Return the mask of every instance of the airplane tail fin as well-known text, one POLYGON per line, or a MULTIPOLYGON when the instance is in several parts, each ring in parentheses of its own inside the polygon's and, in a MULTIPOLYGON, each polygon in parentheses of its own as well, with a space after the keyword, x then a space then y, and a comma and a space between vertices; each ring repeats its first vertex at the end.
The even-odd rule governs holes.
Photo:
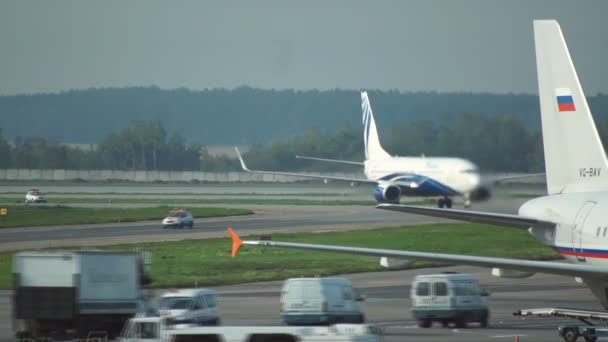
POLYGON ((370 102, 366 91, 361 91, 361 100, 363 119, 363 124, 364 130, 363 130, 366 160, 374 160, 390 158, 390 156, 381 146, 370 102))
POLYGON ((559 25, 555 20, 535 20, 534 25, 536 56, 543 138, 548 193, 584 192, 608 189, 608 165, 604 149, 597 130, 559 25))

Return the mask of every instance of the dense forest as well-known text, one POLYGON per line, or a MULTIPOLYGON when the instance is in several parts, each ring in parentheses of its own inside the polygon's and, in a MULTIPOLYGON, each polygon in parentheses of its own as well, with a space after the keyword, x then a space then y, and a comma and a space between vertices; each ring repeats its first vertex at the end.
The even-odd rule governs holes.
MULTIPOLYGON (((294 159, 296 154, 359 161, 363 160, 363 146, 358 92, 337 90, 324 92, 314 91, 279 91, 245 88, 196 92, 181 89, 166 91, 155 88, 129 88, 65 92, 61 94, 0 97, 0 168, 231 171, 240 169, 233 156, 217 156, 209 153, 206 146, 220 143, 253 145, 245 157, 251 167, 272 170, 358 170, 354 167, 294 159), (61 142, 95 143, 96 149, 84 150, 67 146, 61 142)), ((485 171, 518 172, 537 172, 543 170, 543 156, 536 96, 527 95, 456 94, 372 92, 370 96, 385 149, 394 155, 458 156, 470 159, 485 171)), ((589 98, 603 139, 608 131, 608 121, 602 113, 608 112, 608 95, 589 98)))
MULTIPOLYGON (((325 132, 334 132, 343 125, 357 127, 361 121, 359 92, 354 90, 303 91, 289 90, 266 90, 242 87, 231 90, 219 89, 192 91, 185 89, 164 90, 155 87, 77 90, 60 93, 11 96, 0 96, 0 125, 8 139, 39 137, 58 142, 97 144, 109 134, 120 130, 134 120, 159 120, 168 131, 179 131, 186 142, 206 145, 229 144, 249 145, 259 143, 264 144, 302 134, 304 129, 315 126, 325 132)), ((538 99, 535 95, 452 93, 436 93, 432 92, 404 93, 396 91, 370 91, 370 97, 380 132, 384 136, 397 125, 424 119, 433 123, 449 126, 458 123, 463 113, 480 113, 490 117, 509 115, 519 119, 527 130, 539 129, 538 99)), ((603 118, 608 112, 608 96, 599 95, 590 97, 590 105, 597 117, 603 118)))

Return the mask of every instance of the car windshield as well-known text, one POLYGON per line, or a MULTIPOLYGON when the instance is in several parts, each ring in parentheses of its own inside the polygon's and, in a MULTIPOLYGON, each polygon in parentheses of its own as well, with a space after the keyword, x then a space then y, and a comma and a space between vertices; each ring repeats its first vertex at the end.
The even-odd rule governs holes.
POLYGON ((162 297, 159 303, 159 309, 188 309, 193 307, 194 303, 190 297, 162 297))
POLYGON ((166 216, 168 217, 186 217, 186 212, 182 210, 175 210, 168 213, 170 214, 166 216))

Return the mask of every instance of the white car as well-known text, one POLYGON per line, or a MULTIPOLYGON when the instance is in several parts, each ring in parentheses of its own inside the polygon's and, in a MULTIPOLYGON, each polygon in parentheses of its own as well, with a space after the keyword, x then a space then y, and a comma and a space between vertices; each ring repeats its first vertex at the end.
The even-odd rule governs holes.
POLYGON ((187 289, 171 290, 161 296, 158 307, 160 316, 168 319, 168 322, 173 325, 220 325, 220 320, 219 311, 217 307, 217 295, 215 291, 208 289, 197 288, 195 289, 187 289))
POLYGON ((26 194, 25 198, 25 202, 26 204, 35 203, 46 203, 47 201, 47 196, 37 189, 30 189, 26 194))
POLYGON ((162 222, 163 228, 173 227, 177 227, 181 228, 186 227, 192 228, 194 224, 193 217, 191 213, 183 209, 175 209, 170 212, 166 218, 164 218, 162 222))

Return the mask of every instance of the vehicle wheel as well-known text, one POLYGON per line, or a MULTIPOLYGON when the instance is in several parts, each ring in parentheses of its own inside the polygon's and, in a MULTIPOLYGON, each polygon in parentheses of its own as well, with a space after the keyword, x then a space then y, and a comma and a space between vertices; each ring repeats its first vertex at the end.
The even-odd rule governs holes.
POLYGON ((455 323, 456 328, 465 328, 467 327, 467 323, 465 319, 462 317, 455 319, 454 323, 455 323))
POLYGON ((431 327, 432 323, 432 321, 427 319, 419 319, 417 322, 418 327, 424 328, 428 328, 431 327))
POLYGON ((449 326, 449 324, 450 322, 446 320, 442 321, 441 322, 443 328, 448 328, 449 326))
POLYGON ((488 327, 488 318, 487 314, 482 317, 482 318, 479 322, 481 327, 484 328, 488 327))
POLYGON ((452 209, 452 204, 453 204, 452 200, 449 198, 448 197, 445 201, 445 204, 446 208, 450 209, 451 207, 452 209))
POLYGON ((438 208, 443 208, 445 204, 444 199, 442 198, 438 200, 437 203, 438 208))
POLYGON ((184 228, 184 225, 182 221, 179 225, 180 230, 181 229, 184 228))
POLYGON ((362 313, 357 319, 357 322, 355 322, 361 324, 365 323, 365 317, 362 313))
POLYGON ((584 338, 586 342, 596 342, 598 338, 597 336, 587 335, 585 335, 584 338))
POLYGON ((562 333, 562 336, 566 342, 574 342, 577 340, 578 336, 578 331, 577 331, 573 328, 565 328, 562 333))
POLYGON ((193 222, 190 222, 189 227, 191 230, 193 228, 194 224, 193 222))

